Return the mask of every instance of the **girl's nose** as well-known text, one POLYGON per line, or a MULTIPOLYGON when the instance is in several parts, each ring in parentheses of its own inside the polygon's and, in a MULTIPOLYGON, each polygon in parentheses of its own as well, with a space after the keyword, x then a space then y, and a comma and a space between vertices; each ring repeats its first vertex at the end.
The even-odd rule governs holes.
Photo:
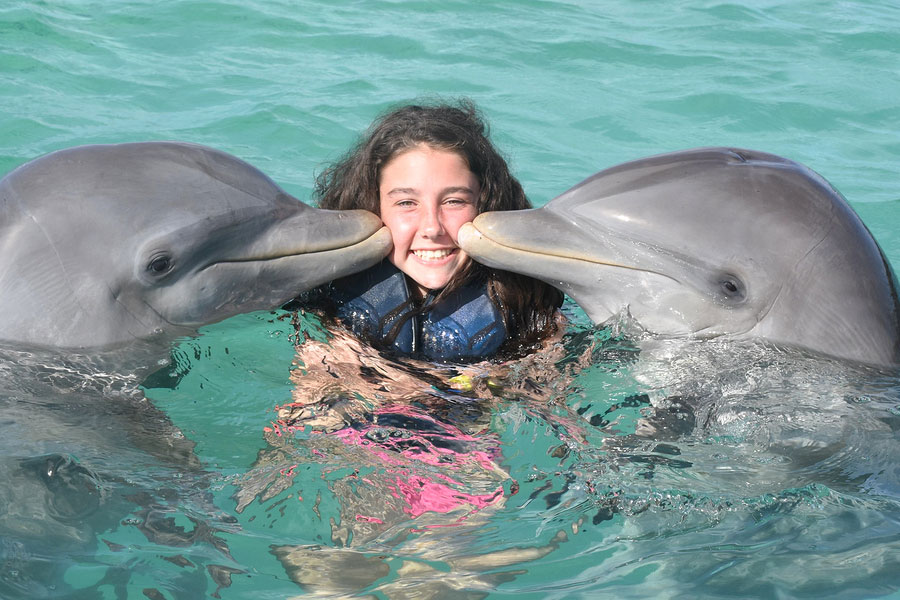
POLYGON ((424 211, 421 217, 420 224, 420 232, 424 238, 432 239, 443 235, 444 230, 439 209, 435 209, 429 208, 424 211))

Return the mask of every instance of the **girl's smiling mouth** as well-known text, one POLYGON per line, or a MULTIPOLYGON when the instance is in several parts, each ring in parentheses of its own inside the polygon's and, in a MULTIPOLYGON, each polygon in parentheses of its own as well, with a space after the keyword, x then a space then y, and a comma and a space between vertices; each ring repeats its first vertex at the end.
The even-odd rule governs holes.
POLYGON ((444 248, 446 249, 430 250, 410 250, 418 259, 425 262, 438 261, 447 257, 457 252, 458 248, 444 248))

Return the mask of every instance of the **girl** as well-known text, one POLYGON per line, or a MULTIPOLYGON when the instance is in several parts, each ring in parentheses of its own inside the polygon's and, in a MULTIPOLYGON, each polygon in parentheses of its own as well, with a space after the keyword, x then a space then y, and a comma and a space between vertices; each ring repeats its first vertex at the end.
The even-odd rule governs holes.
POLYGON ((333 282, 327 292, 338 317, 360 337, 380 348, 441 362, 481 360, 500 352, 508 356, 526 352, 557 330, 557 311, 564 297, 552 286, 528 277, 488 268, 473 261, 457 245, 458 228, 482 212, 531 208, 519 182, 510 173, 507 165, 488 138, 487 126, 472 103, 464 100, 456 104, 406 105, 381 116, 349 154, 317 176, 315 196, 321 209, 367 209, 379 215, 392 234, 393 248, 386 260, 365 272, 333 282))

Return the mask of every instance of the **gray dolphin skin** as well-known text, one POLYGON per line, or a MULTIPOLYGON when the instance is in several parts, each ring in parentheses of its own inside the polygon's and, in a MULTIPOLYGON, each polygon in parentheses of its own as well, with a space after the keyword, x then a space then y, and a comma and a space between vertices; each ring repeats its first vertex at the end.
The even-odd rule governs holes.
POLYGON ((24 164, 0 180, 0 341, 39 347, 72 348, 114 347, 136 339, 155 339, 188 334, 198 327, 244 312, 274 308, 316 285, 363 269, 381 259, 391 248, 390 234, 375 215, 364 211, 323 211, 308 206, 286 193, 259 170, 229 154, 199 145, 175 142, 145 142, 113 145, 84 146, 58 151, 24 164))
POLYGON ((626 311, 650 332, 667 336, 731 336, 763 339, 861 363, 892 367, 900 361, 900 309, 894 272, 873 237, 843 197, 828 182, 807 167, 775 155, 739 149, 701 148, 636 160, 599 172, 537 210, 485 213, 459 230, 459 244, 471 257, 488 265, 533 276, 559 288, 579 304, 596 324, 626 311))

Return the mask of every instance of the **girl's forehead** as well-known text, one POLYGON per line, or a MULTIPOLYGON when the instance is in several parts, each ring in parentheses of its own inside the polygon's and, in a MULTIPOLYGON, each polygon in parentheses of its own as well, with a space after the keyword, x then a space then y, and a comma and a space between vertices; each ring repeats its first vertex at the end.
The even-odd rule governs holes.
POLYGON ((432 152, 452 154, 460 160, 464 166, 478 178, 480 183, 481 178, 478 174, 474 172, 467 156, 457 148, 423 142, 419 142, 414 145, 401 148, 396 151, 389 157, 378 164, 376 173, 378 182, 380 185, 384 171, 396 161, 409 154, 415 152, 431 153, 432 152))

